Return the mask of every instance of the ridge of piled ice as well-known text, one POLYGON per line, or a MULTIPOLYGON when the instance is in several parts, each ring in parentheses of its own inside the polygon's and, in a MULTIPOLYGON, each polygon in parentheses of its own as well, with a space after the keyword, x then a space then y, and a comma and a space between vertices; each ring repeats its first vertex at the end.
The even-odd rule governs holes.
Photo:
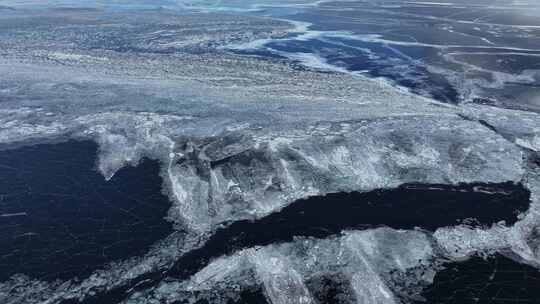
POLYGON ((196 117, 140 113, 115 112, 87 115, 70 120, 70 125, 57 124, 60 132, 69 132, 77 136, 95 138, 100 146, 98 167, 107 179, 124 165, 135 164, 144 156, 160 159, 163 165, 162 173, 171 196, 175 203, 170 212, 170 218, 183 223, 196 230, 206 231, 226 221, 258 218, 280 209, 298 199, 308 196, 343 191, 367 191, 379 188, 392 188, 404 183, 449 183, 521 181, 523 174, 522 153, 518 147, 479 123, 463 119, 458 116, 417 116, 362 119, 356 121, 326 122, 305 125, 300 129, 284 129, 275 131, 257 128, 225 129, 213 136, 189 136, 187 130, 206 124, 196 117), (181 133, 175 134, 181 128, 181 133))
MULTIPOLYGON (((232 255, 217 259, 186 281, 169 280, 154 288, 134 293, 125 303, 147 303, 153 301, 163 301, 170 303, 181 300, 192 300, 209 299, 216 303, 226 302, 228 294, 225 290, 236 290, 246 288, 262 288, 269 303, 316 303, 307 283, 326 273, 346 278, 346 283, 354 293, 355 303, 399 303, 392 289, 398 288, 392 278, 398 273, 408 273, 414 269, 422 269, 433 266, 435 256, 430 240, 424 233, 417 231, 398 231, 386 228, 363 231, 346 232, 342 236, 323 240, 298 238, 295 242, 242 250, 232 255)), ((427 271, 426 274, 408 278, 420 285, 428 283, 432 279, 427 271)))
POLYGON ((488 182, 520 181, 523 175, 522 154, 519 149, 495 133, 479 124, 458 118, 439 119, 422 118, 402 118, 317 125, 309 127, 307 132, 268 134, 242 132, 228 134, 209 144, 194 143, 187 151, 179 151, 184 157, 170 169, 174 192, 180 195, 178 209, 180 217, 192 227, 205 230, 214 225, 233 219, 257 218, 280 209, 293 201, 303 197, 341 191, 367 191, 379 188, 393 188, 405 183, 448 183, 453 184, 479 181, 488 182), (430 123, 431 129, 421 128, 430 123))

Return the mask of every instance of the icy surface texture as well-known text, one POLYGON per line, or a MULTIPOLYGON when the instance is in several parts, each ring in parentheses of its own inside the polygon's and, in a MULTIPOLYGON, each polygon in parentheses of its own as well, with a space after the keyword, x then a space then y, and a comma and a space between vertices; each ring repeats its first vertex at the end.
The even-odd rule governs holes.
POLYGON ((282 21, 276 21, 271 19, 239 17, 227 14, 211 14, 199 15, 176 13, 168 11, 156 12, 107 12, 107 18, 100 18, 103 12, 99 10, 76 10, 72 11, 60 8, 47 11, 38 11, 31 15, 16 12, 3 18, 0 22, 7 31, 2 32, 4 50, 1 52, 17 56, 13 51, 24 51, 24 45, 33 44, 33 55, 52 61, 81 62, 89 65, 96 61, 106 62, 108 58, 92 56, 84 53, 99 49, 106 51, 169 54, 180 52, 194 53, 209 52, 223 45, 261 39, 277 38, 283 36, 290 25, 282 21))
POLYGON ((192 152, 181 151, 185 158, 170 168, 173 192, 178 199, 179 215, 194 227, 202 229, 204 224, 216 224, 227 220, 258 217, 277 210, 289 203, 302 197, 341 191, 363 191, 381 188, 392 188, 404 183, 420 182, 443 183, 452 183, 480 181, 499 182, 508 180, 519 181, 523 172, 521 166, 521 152, 501 137, 479 124, 469 122, 458 118, 434 119, 421 117, 413 119, 395 118, 358 122, 327 123, 308 127, 308 132, 295 131, 293 135, 282 132, 275 134, 233 134, 219 138, 219 149, 214 151, 216 142, 201 146, 192 152), (427 124, 432 125, 429 129, 421 128, 427 124), (213 213, 212 220, 208 220, 213 213))
POLYGON ((246 249, 217 260, 187 280, 163 280, 156 286, 134 292, 129 301, 147 303, 152 299, 168 301, 208 298, 215 303, 236 297, 239 290, 261 288, 270 303, 316 303, 319 287, 330 277, 335 277, 342 303, 399 303, 430 282, 440 259, 462 259, 478 253, 502 252, 537 267, 540 263, 540 181, 538 165, 540 118, 537 114, 478 105, 450 106, 400 90, 378 81, 342 73, 330 73, 293 65, 287 61, 243 57, 223 52, 222 46, 279 36, 292 27, 283 22, 218 14, 174 14, 153 12, 139 16, 88 10, 57 11, 47 17, 35 12, 18 11, 0 15, 0 23, 6 28, 0 32, 0 148, 68 138, 91 138, 100 145, 98 168, 107 179, 123 166, 135 164, 144 156, 160 160, 167 193, 173 202, 168 217, 179 231, 159 242, 144 256, 114 263, 80 281, 45 283, 20 275, 0 284, 0 303, 59 303, 65 299, 84 299, 128 286, 145 275, 164 272, 187 252, 200 247, 218 226, 244 219, 254 220, 279 210, 298 199, 332 192, 367 191, 380 188, 394 188, 404 183, 521 182, 531 191, 531 208, 513 228, 499 223, 492 227, 476 228, 461 226, 440 229, 434 233, 380 229, 346 233, 326 240, 300 239, 291 243, 246 249))
MULTIPOLYGON (((236 289, 262 287, 269 303, 318 303, 314 295, 318 290, 310 290, 306 282, 312 282, 326 274, 344 280, 340 282, 333 282, 349 285, 348 290, 352 291, 353 303, 399 303, 392 291, 401 288, 392 280, 399 273, 403 274, 408 273, 411 284, 426 284, 432 279, 427 271, 423 276, 419 270, 416 276, 410 276, 411 272, 433 266, 434 254, 430 241, 427 236, 420 232, 410 231, 397 231, 389 229, 377 229, 363 232, 348 232, 340 237, 325 240, 299 239, 295 242, 243 250, 231 256, 217 259, 187 281, 183 282, 174 281, 164 282, 153 289, 135 293, 126 303, 146 303, 154 301, 169 303, 185 300, 208 299, 217 303, 225 303, 228 296, 233 297, 236 289)), ((344 300, 348 295, 341 295, 344 300)))
POLYGON ((540 267, 540 249, 539 244, 540 238, 538 233, 540 226, 540 199, 539 195, 540 185, 540 176, 538 172, 538 164, 530 163, 530 169, 524 178, 527 187, 531 192, 531 202, 529 210, 521 216, 523 218, 511 227, 500 225, 494 225, 489 228, 483 229, 464 226, 442 228, 436 231, 434 235, 438 242, 447 252, 452 258, 457 259, 463 258, 478 253, 484 253, 503 252, 511 255, 535 267, 540 267))
POLYGON ((540 125, 537 114, 524 111, 512 110, 505 110, 493 107, 489 107, 472 105, 468 105, 466 108, 472 110, 469 112, 465 112, 469 115, 500 134, 522 148, 536 152, 540 152, 540 125))
MULTIPOLYGON (((435 102, 360 76, 318 73, 314 71, 298 71, 287 65, 217 53, 197 55, 185 53, 180 56, 157 54, 109 53, 107 45, 94 49, 90 47, 84 56, 107 58, 87 65, 85 59, 61 56, 51 60, 34 52, 14 52, 21 62, 2 58, 0 68, 7 77, 1 94, 8 101, 2 104, 2 121, 6 127, 0 131, 0 139, 5 143, 42 137, 71 135, 95 138, 102 148, 98 167, 107 179, 123 165, 137 162, 140 157, 147 156, 160 159, 171 196, 176 203, 170 212, 171 219, 186 224, 194 230, 206 231, 225 221, 256 218, 277 210, 297 199, 310 195, 341 191, 358 191, 393 187, 409 182, 452 183, 481 181, 486 182, 519 181, 523 173, 521 150, 482 124, 461 118, 460 109, 435 102)), ((101 27, 89 12, 83 22, 92 24, 76 30, 86 34, 86 28, 101 27)), ((51 52, 47 42, 42 52, 51 52)), ((126 34, 123 39, 140 39, 126 34)), ((59 17, 58 22, 74 23, 59 17)), ((23 35, 16 30, 14 40, 23 35)), ((201 18, 216 18, 201 14, 201 18)), ((17 40, 15 46, 25 45, 17 40)))
POLYGON ((442 228, 437 231, 435 235, 439 242, 453 258, 463 258, 479 252, 486 253, 501 251, 511 255, 536 267, 540 266, 540 254, 538 244, 540 238, 538 232, 540 225, 540 183, 537 141, 540 135, 540 122, 537 114, 521 111, 505 110, 491 107, 477 106, 466 106, 465 116, 472 117, 516 145, 523 149, 526 161, 524 162, 525 172, 522 179, 525 185, 531 192, 531 199, 530 208, 514 226, 508 227, 502 224, 485 229, 473 228, 465 226, 442 228))

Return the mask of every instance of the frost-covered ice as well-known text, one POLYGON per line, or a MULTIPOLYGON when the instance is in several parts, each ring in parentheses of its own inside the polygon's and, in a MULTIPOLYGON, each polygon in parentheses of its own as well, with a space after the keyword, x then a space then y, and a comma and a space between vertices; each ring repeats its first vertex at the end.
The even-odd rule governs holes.
POLYGON ((225 303, 231 291, 240 288, 262 288, 270 303, 319 303, 315 297, 313 287, 320 287, 316 283, 326 275, 335 278, 334 284, 344 284, 353 295, 343 295, 350 296, 354 303, 399 303, 393 292, 416 285, 421 286, 430 282, 433 272, 423 270, 433 267, 436 262, 435 255, 429 238, 423 233, 416 231, 397 231, 385 228, 361 232, 345 232, 342 236, 324 240, 308 239, 299 239, 292 243, 259 247, 240 251, 231 256, 221 258, 211 263, 187 281, 168 280, 151 289, 135 293, 125 302, 130 303, 148 303, 152 301, 170 303, 181 300, 194 300, 207 299, 216 303, 225 303), (398 276, 412 273, 416 274, 408 278, 410 286, 399 285, 405 283, 397 280, 398 276))
MULTIPOLYGON (((410 290, 417 291, 431 282, 441 260, 463 259, 478 253, 503 252, 532 265, 540 265, 539 213, 540 181, 537 160, 540 149, 540 117, 536 113, 476 105, 448 105, 395 88, 383 82, 345 73, 323 73, 315 68, 297 68, 288 61, 239 56, 223 51, 225 46, 282 37, 295 28, 283 21, 210 13, 198 14, 147 13, 133 18, 136 13, 77 11, 64 12, 58 9, 43 19, 41 13, 20 11, 0 17, 0 24, 11 25, 0 33, 0 148, 68 138, 91 138, 101 146, 97 167, 107 179, 123 166, 134 165, 144 156, 160 160, 167 193, 173 203, 167 219, 175 223, 178 231, 155 245, 145 256, 113 263, 80 281, 43 282, 19 275, 0 285, 0 301, 7 303, 58 303, 64 299, 83 299, 125 285, 146 274, 166 271, 183 254, 201 246, 216 228, 238 220, 257 220, 302 198, 335 192, 366 191, 415 183, 522 182, 531 192, 531 208, 512 228, 498 222, 491 227, 443 227, 433 234, 421 231, 397 231, 385 228, 351 231, 325 240, 299 239, 293 242, 244 249, 214 261, 187 280, 166 280, 131 295, 129 302, 149 303, 150 299, 172 302, 176 299, 208 298, 218 303, 224 299, 237 297, 239 289, 262 289, 270 303, 315 303, 317 296, 314 291, 325 275, 338 277, 351 303, 401 303, 410 290)), ((298 1, 300 7, 308 1, 298 1)))

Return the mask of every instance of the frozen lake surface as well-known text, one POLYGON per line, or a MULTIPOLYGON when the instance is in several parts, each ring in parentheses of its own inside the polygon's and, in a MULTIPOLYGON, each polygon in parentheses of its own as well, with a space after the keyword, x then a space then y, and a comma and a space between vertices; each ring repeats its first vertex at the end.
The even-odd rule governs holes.
POLYGON ((537 303, 540 253, 540 6, 533 1, 361 1, 259 0, 57 1, 5 0, 0 7, 0 303, 288 303, 492 303, 537 303))

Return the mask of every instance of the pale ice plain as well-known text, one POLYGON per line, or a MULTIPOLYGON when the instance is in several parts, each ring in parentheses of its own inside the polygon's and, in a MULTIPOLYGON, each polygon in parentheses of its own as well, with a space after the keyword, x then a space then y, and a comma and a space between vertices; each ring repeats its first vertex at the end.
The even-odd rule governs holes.
MULTIPOLYGON (((50 1, 3 1, 0 10, 0 142, 3 153, 39 144, 90 140, 98 144, 96 167, 105 180, 111 180, 125 167, 137 166, 144 158, 158 160, 163 191, 172 203, 164 219, 173 225, 172 233, 151 246, 145 253, 105 263, 86 276, 68 279, 42 280, 21 272, 0 283, 0 300, 4 303, 208 303, 415 303, 448 263, 463 263, 475 257, 503 257, 538 270, 540 263, 540 116, 533 108, 521 109, 503 104, 447 103, 412 91, 393 82, 360 73, 331 63, 319 54, 300 52, 273 57, 237 53, 238 49, 252 50, 272 42, 294 39, 305 40, 307 35, 338 37, 344 32, 311 32, 309 22, 286 20, 288 14, 325 5, 326 1, 256 1, 247 5, 245 1, 164 1, 150 3, 142 1, 50 1), (527 191, 526 206, 513 220, 482 223, 469 220, 432 229, 413 224, 407 229, 396 229, 389 223, 341 231, 321 238, 314 235, 291 235, 292 239, 231 249, 184 273, 198 250, 206 249, 215 234, 244 221, 256 223, 285 210, 299 200, 333 193, 366 192, 417 184, 495 195, 507 195, 502 185, 509 182, 527 191), (260 16, 268 8, 284 10, 285 17, 260 16), (466 184, 478 186, 463 190, 466 184)), ((487 203, 481 212, 490 213, 491 205, 487 203)))

